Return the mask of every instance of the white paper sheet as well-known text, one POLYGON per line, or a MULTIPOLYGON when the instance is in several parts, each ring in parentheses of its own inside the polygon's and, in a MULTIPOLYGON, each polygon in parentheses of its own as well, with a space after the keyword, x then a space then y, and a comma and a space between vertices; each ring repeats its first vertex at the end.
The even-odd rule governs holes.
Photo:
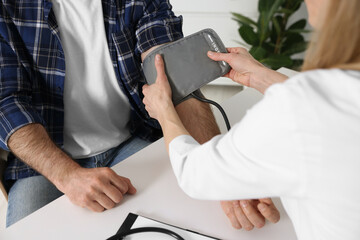
MULTIPOLYGON (((170 226, 170 225, 165 224, 140 216, 138 216, 131 229, 143 227, 154 227, 165 228, 170 230, 178 234, 186 240, 206 240, 215 239, 213 238, 208 237, 179 228, 170 226)), ((140 233, 132 235, 130 235, 125 239, 134 240, 149 240, 153 239, 160 240, 174 240, 174 238, 165 234, 148 232, 146 233, 140 233)))

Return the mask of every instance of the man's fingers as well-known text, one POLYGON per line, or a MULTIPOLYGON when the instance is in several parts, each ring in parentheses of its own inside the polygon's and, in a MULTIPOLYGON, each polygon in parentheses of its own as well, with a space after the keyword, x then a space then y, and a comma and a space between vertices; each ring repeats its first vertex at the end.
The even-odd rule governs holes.
POLYGON ((157 73, 157 81, 160 80, 160 81, 164 79, 165 77, 166 79, 166 75, 164 67, 164 62, 160 54, 157 54, 155 57, 155 66, 157 73))
POLYGON ((106 196, 107 196, 116 204, 121 202, 123 198, 123 194, 119 191, 119 189, 111 184, 110 184, 107 186, 102 190, 106 196))
POLYGON ((112 184, 120 190, 123 195, 127 193, 130 194, 135 194, 137 190, 136 189, 132 184, 130 180, 127 178, 119 176, 115 173, 113 174, 115 174, 111 179, 111 184, 112 184))
POLYGON ((109 176, 110 183, 118 189, 123 195, 127 193, 129 188, 128 184, 124 180, 121 176, 117 175, 114 171, 109 168, 105 169, 108 171, 107 174, 108 178, 109 176))
POLYGON ((95 202, 96 201, 105 209, 110 209, 115 207, 116 205, 116 203, 114 202, 107 196, 103 193, 99 193, 95 198, 95 202))
POLYGON ((278 222, 280 219, 280 214, 276 207, 273 203, 271 199, 261 199, 259 204, 257 206, 258 209, 265 218, 271 222, 274 223, 278 222))
POLYGON ((98 202, 94 201, 91 201, 85 206, 92 211, 97 212, 103 212, 105 210, 103 206, 101 206, 98 202))
POLYGON ((240 223, 243 228, 248 231, 252 230, 254 227, 254 226, 249 220, 243 211, 241 206, 240 205, 240 201, 233 201, 233 206, 235 214, 235 215, 237 219, 240 223))
POLYGON ((128 185, 128 192, 126 193, 131 194, 135 194, 137 192, 136 188, 132 185, 131 181, 127 178, 123 177, 123 179, 128 185))
POLYGON ((240 203, 242 209, 247 218, 254 226, 258 228, 262 228, 265 224, 265 219, 258 210, 253 205, 249 200, 241 200, 240 203))

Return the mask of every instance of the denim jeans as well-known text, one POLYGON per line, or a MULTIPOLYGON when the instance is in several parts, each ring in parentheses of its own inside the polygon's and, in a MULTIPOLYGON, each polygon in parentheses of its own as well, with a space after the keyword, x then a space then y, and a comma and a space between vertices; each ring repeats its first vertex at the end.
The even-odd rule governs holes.
MULTIPOLYGON (((9 191, 8 198, 8 204, 6 226, 8 227, 23 218, 54 200, 63 195, 52 183, 42 176, 36 176, 17 180, 12 186, 9 191)), ((104 167, 109 167, 113 166, 150 144, 150 142, 141 139, 137 137, 133 137, 118 146, 98 155, 89 158, 74 160, 77 162, 83 167, 87 168, 104 167)))

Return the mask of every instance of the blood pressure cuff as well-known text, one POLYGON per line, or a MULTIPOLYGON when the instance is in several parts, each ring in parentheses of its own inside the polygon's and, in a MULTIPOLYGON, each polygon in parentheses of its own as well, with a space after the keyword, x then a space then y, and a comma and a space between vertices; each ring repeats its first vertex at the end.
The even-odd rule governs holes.
POLYGON ((207 57, 207 52, 211 51, 227 53, 227 50, 216 32, 211 29, 205 29, 201 31, 172 43, 160 47, 151 52, 143 61, 143 69, 146 80, 149 85, 155 83, 157 75, 155 65, 155 56, 158 54, 162 55, 165 63, 165 69, 172 91, 172 99, 175 106, 192 93, 208 83, 229 72, 230 66, 224 62, 216 62, 207 57))

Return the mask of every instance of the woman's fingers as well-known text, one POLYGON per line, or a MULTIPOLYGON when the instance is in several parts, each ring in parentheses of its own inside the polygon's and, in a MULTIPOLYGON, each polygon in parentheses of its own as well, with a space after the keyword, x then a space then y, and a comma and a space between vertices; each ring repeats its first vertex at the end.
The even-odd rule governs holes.
MULTIPOLYGON (((148 85, 144 85, 142 91, 144 95, 143 103, 145 104, 145 108, 151 117, 157 119, 161 112, 166 106, 170 106, 172 103, 171 94, 172 96, 171 88, 165 70, 165 64, 161 55, 157 54, 155 57, 155 67, 157 74, 156 80, 154 84, 148 85)), ((129 192, 130 194, 136 192, 135 188, 131 184, 131 182, 128 182, 129 192)))
POLYGON ((260 213, 256 207, 256 205, 252 204, 256 201, 250 200, 241 200, 240 203, 242 210, 246 216, 249 221, 257 228, 262 228, 265 224, 265 220, 264 216, 260 213))
POLYGON ((164 79, 166 79, 166 75, 164 67, 164 62, 160 54, 157 54, 155 57, 155 66, 157 73, 157 77, 156 81, 157 81, 161 80, 160 81, 164 79))
POLYGON ((209 58, 215 61, 224 61, 230 63, 231 59, 230 58, 230 54, 228 53, 223 53, 208 51, 207 55, 208 55, 209 58))
POLYGON ((252 230, 254 227, 254 225, 248 217, 243 210, 243 209, 240 205, 240 201, 236 200, 237 201, 233 201, 233 206, 235 215, 237 219, 240 223, 243 228, 248 231, 252 230))
POLYGON ((232 62, 236 54, 247 54, 248 52, 245 48, 237 47, 235 48, 227 48, 228 53, 224 53, 216 52, 209 51, 208 54, 209 58, 210 58, 215 61, 225 61, 229 63, 232 62))
POLYGON ((232 48, 227 48, 227 51, 230 53, 236 53, 236 54, 240 53, 241 49, 245 49, 244 48, 236 47, 232 48))
POLYGON ((273 202, 270 198, 265 198, 267 199, 259 199, 260 203, 257 206, 258 209, 265 218, 271 222, 274 223, 278 222, 280 219, 280 214, 273 202))
POLYGON ((231 201, 222 201, 221 204, 221 206, 224 212, 228 218, 232 226, 236 229, 241 229, 242 227, 237 218, 234 211, 234 207, 232 205, 231 201))
POLYGON ((253 229, 255 225, 255 227, 260 228, 265 225, 265 219, 269 220, 270 222, 275 223, 279 221, 280 217, 279 211, 278 211, 270 198, 265 198, 267 199, 251 200, 223 201, 221 201, 221 205, 224 212, 227 216, 231 223, 234 228, 238 229, 243 228, 248 231, 253 229))

